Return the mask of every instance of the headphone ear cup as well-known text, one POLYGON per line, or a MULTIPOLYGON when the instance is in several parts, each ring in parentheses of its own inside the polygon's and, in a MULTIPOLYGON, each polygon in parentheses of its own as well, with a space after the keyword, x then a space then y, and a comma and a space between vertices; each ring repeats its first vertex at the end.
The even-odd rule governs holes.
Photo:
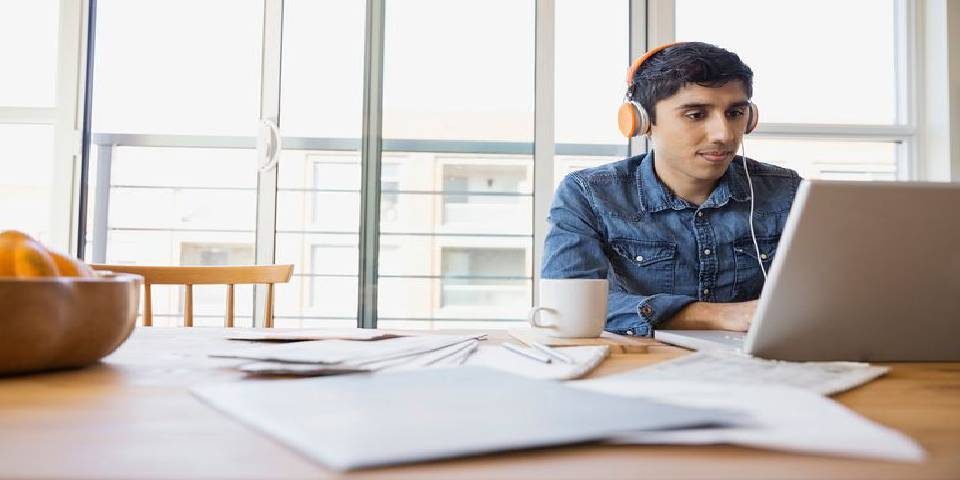
POLYGON ((631 101, 626 101, 620 107, 618 113, 618 124, 620 132, 627 138, 631 138, 636 136, 645 134, 649 131, 650 125, 649 119, 643 107, 631 101))
POLYGON ((747 123, 747 127, 744 134, 749 134, 757 127, 759 118, 759 113, 756 104, 750 102, 749 107, 747 123))

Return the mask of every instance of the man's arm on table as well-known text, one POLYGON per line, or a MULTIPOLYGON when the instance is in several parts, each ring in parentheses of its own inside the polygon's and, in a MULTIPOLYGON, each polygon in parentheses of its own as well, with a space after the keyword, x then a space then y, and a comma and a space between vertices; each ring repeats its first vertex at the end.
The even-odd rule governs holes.
POLYGON ((757 300, 752 301, 732 303, 718 303, 698 302, 690 303, 662 325, 662 329, 691 330, 719 330, 746 331, 749 327, 757 304, 757 300))

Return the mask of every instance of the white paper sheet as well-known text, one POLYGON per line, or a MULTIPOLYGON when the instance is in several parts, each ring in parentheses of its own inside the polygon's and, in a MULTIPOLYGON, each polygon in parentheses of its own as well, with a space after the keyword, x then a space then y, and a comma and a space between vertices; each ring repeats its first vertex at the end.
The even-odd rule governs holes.
POLYGON ((912 462, 921 462, 926 456, 921 446, 900 432, 880 425, 861 416, 833 400, 813 392, 785 386, 736 385, 702 382, 630 379, 619 375, 608 377, 567 383, 568 385, 600 392, 637 397, 675 405, 704 408, 737 408, 750 415, 757 422, 756 426, 707 429, 693 429, 665 432, 647 432, 623 435, 615 443, 640 444, 717 444, 724 443, 806 453, 912 462))
POLYGON ((598 366, 607 356, 610 348, 606 345, 592 346, 552 347, 556 350, 574 359, 573 365, 557 361, 545 363, 516 354, 500 346, 483 346, 464 363, 469 366, 481 366, 499 369, 507 372, 532 378, 562 380, 567 380, 582 377, 598 366))

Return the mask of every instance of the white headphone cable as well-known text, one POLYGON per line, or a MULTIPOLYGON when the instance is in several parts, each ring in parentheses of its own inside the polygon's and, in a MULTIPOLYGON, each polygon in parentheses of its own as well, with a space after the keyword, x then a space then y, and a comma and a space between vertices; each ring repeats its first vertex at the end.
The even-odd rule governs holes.
POLYGON ((755 197, 754 190, 745 155, 745 143, 744 139, 741 139, 741 148, 742 152, 741 159, 748 182, 750 193, 750 211, 749 222, 752 241, 755 248, 757 261, 765 281, 767 277, 767 273, 762 260, 754 227, 754 215, 755 197))

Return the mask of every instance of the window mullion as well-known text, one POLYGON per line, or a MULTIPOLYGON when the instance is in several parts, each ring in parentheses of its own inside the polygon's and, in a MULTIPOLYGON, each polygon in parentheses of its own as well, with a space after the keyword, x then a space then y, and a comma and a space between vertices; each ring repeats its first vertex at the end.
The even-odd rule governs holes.
POLYGON ((88 2, 79 0, 60 0, 59 11, 58 58, 58 71, 56 81, 56 107, 49 112, 42 111, 48 109, 31 109, 42 115, 52 114, 50 123, 54 125, 53 176, 51 185, 50 210, 51 229, 50 234, 50 243, 64 250, 81 254, 79 227, 85 223, 81 217, 81 186, 85 173, 82 160, 82 137, 85 73, 88 33, 87 22, 89 13, 88 2))
POLYGON ((358 312, 357 316, 358 328, 377 328, 377 300, 379 241, 380 179, 382 144, 382 97, 385 20, 385 0, 367 0, 364 53, 363 102, 363 120, 361 150, 361 194, 359 244, 358 312))
MULTIPOLYGON (((283 20, 283 0, 264 0, 261 70, 261 96, 260 119, 264 121, 271 121, 279 126, 280 100, 281 50, 283 20)), ((257 193, 257 210, 255 256, 257 264, 272 264, 275 260, 275 243, 277 184, 279 164, 272 168, 258 172, 257 193)), ((263 285, 256 285, 255 290, 253 310, 254 314, 254 326, 262 327, 267 325, 263 307, 267 301, 267 287, 263 285)), ((257 150, 258 159, 263 157, 265 146, 258 135, 257 150)))
MULTIPOLYGON (((629 46, 628 51, 629 58, 627 58, 624 65, 628 66, 632 64, 633 59, 640 57, 647 49, 649 44, 648 35, 650 28, 648 24, 648 0, 629 0, 629 46)), ((647 144, 646 137, 641 136, 637 136, 628 140, 628 156, 636 155, 647 150, 647 144)), ((622 89, 626 92, 626 83, 622 89)), ((626 74, 626 68, 623 73, 626 74)))
MULTIPOLYGON (((534 167, 533 258, 532 262, 534 285, 539 285, 541 262, 544 242, 547 231, 546 219, 554 190, 555 120, 555 0, 537 0, 535 19, 536 26, 535 51, 534 167)), ((538 290, 533 287, 532 292, 534 305, 538 303, 538 290)))

